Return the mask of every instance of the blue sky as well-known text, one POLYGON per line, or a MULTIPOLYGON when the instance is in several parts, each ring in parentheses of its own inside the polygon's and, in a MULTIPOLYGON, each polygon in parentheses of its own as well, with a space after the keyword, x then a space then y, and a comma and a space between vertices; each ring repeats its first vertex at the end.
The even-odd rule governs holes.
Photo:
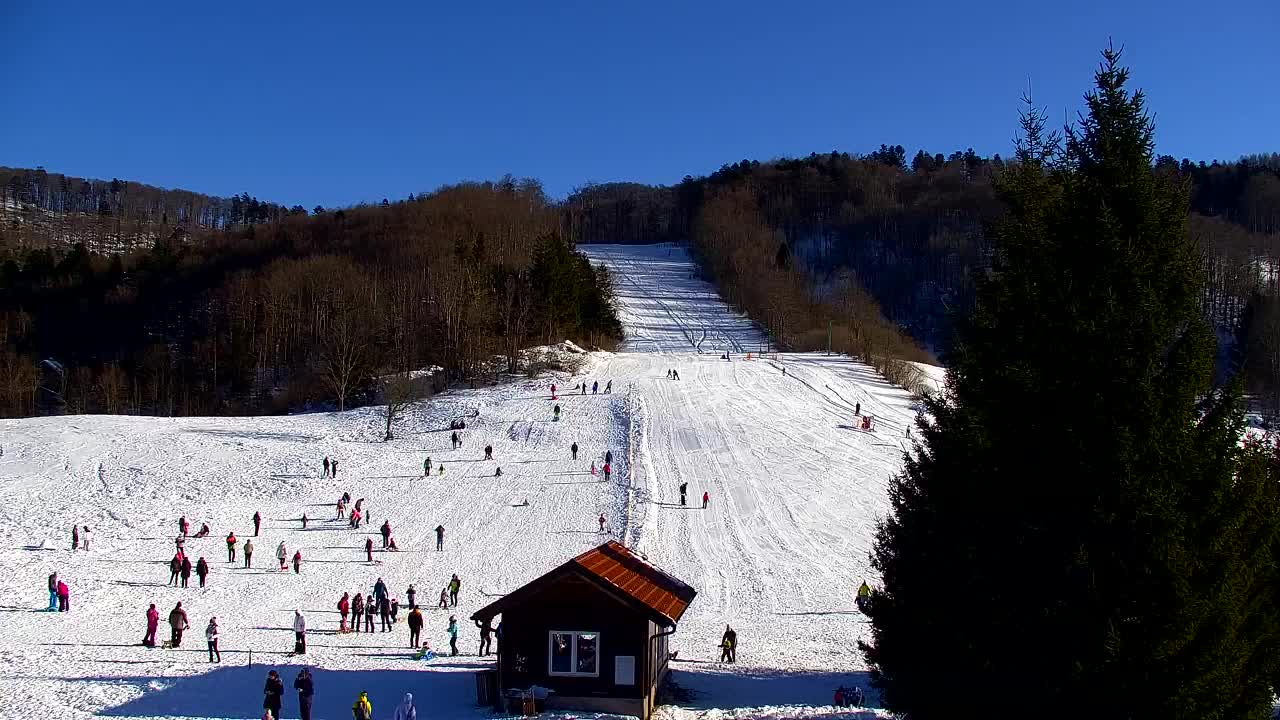
POLYGON ((883 142, 943 153, 970 147, 983 154, 1009 153, 1020 95, 1029 82, 1055 122, 1075 113, 1108 36, 1120 44, 1157 117, 1158 152, 1197 159, 1234 158, 1246 152, 1280 151, 1280 1, 1266 0, 1029 3, 934 0, 879 2, 678 1, 510 2, 343 2, 267 0, 208 3, 5 0, 0 27, 0 163, 99 178, 113 177, 222 195, 244 191, 278 203, 335 206, 404 196, 463 179, 492 179, 507 173, 540 178, 556 197, 587 181, 677 182, 684 174, 705 174, 728 162, 831 151, 868 152, 883 142))

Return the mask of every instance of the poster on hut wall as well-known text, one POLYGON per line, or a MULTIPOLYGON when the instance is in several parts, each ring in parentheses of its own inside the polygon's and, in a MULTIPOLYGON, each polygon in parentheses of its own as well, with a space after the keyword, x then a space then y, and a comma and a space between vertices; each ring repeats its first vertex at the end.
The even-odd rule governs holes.
POLYGON ((635 685, 635 656, 615 656, 615 685, 635 685))

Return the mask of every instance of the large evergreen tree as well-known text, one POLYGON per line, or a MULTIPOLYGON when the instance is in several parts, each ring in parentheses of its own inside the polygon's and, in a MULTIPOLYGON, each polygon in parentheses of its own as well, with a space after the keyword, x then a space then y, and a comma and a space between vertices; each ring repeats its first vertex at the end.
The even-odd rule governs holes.
POLYGON ((891 486, 893 513, 880 527, 873 558, 884 579, 870 606, 874 640, 863 649, 889 707, 921 720, 940 718, 1265 718, 1277 663, 1277 544, 1280 513, 1272 453, 1260 443, 1241 443, 1243 419, 1238 391, 1212 388, 1214 341, 1202 317, 1199 254, 1186 238, 1187 188, 1153 167, 1153 129, 1141 92, 1129 93, 1117 50, 1107 49, 1078 127, 1067 131, 1064 147, 1044 132, 1043 114, 1025 113, 1017 159, 999 183, 1009 212, 996 228, 994 265, 952 359, 947 392, 931 404, 918 447, 891 486))

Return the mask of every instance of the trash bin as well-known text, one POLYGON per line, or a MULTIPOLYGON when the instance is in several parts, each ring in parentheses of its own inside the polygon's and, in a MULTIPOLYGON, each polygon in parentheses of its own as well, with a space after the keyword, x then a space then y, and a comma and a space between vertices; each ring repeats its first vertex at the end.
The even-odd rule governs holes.
POLYGON ((487 669, 475 672, 476 682, 477 704, 485 707, 499 706, 498 685, 498 677, 495 669, 487 669))

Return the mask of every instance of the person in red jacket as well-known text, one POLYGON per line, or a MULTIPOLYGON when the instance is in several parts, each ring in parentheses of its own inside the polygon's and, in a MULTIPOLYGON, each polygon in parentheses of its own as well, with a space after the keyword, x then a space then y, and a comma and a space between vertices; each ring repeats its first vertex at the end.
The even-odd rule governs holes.
POLYGON ((296 550, 292 558, 292 564, 295 574, 300 574, 300 565, 302 561, 300 550, 296 550))
POLYGON ((703 498, 703 506, 702 504, 703 509, 707 509, 709 502, 709 492, 704 491, 703 498))
POLYGON ((226 541, 228 553, 228 562, 234 563, 236 559, 236 544, 237 540, 233 531, 227 535, 226 541))
POLYGON ((60 579, 57 584, 57 590, 59 609, 58 607, 59 612, 69 612, 69 588, 67 584, 60 579))
POLYGON ((157 631, 159 619, 159 614, 153 602, 146 613, 147 629, 142 644, 147 647, 155 647, 155 636, 157 631))
POLYGON ((340 614, 340 633, 348 633, 347 618, 350 611, 350 602, 349 593, 344 593, 337 605, 338 610, 340 614))

